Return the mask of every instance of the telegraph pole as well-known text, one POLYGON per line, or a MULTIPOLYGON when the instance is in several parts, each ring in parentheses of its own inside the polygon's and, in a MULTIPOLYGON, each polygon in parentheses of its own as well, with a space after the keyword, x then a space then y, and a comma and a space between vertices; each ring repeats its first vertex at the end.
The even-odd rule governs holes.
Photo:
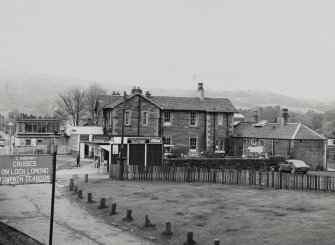
POLYGON ((124 91, 123 105, 122 114, 122 123, 121 140, 120 157, 119 179, 122 180, 123 180, 124 167, 123 162, 123 153, 124 135, 124 126, 125 114, 126 92, 124 91))

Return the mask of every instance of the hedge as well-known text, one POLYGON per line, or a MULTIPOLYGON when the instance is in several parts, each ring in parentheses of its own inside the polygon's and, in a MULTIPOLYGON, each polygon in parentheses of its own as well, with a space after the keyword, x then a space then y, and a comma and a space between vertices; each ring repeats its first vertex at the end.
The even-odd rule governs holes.
POLYGON ((164 159, 164 166, 175 167, 184 167, 188 166, 191 167, 195 167, 215 169, 238 169, 242 170, 243 169, 248 170, 246 169, 259 170, 270 170, 270 166, 279 166, 280 163, 287 159, 284 157, 271 157, 267 158, 174 158, 164 159))

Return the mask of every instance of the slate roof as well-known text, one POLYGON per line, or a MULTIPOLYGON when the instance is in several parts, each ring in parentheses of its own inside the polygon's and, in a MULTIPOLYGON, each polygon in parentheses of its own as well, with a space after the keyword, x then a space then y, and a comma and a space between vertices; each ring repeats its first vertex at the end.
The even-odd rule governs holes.
MULTIPOLYGON (((228 98, 205 98, 204 102, 197 97, 181 97, 159 96, 151 96, 147 98, 142 95, 143 97, 156 104, 165 110, 171 110, 196 111, 219 112, 229 112, 233 113, 237 112, 236 108, 235 108, 228 98)), ((109 102, 105 103, 103 107, 112 108, 118 104, 122 103, 122 96, 109 96, 110 98, 109 102)))
POLYGON ((234 129, 233 137, 239 138, 272 139, 284 139, 307 140, 325 140, 326 138, 313 130, 304 125, 300 123, 289 123, 282 126, 281 123, 268 123, 261 127, 255 127, 255 123, 241 123, 236 125, 234 129))
POLYGON ((122 100, 123 96, 119 95, 100 95, 98 96, 99 104, 99 109, 101 109, 108 105, 109 104, 119 100, 122 100))
POLYGON ((231 113, 237 112, 236 108, 232 104, 229 99, 225 98, 205 98, 203 102, 197 97, 180 97, 158 96, 151 96, 150 99, 151 99, 164 108, 162 109, 171 110, 203 111, 212 112, 233 112, 231 113))

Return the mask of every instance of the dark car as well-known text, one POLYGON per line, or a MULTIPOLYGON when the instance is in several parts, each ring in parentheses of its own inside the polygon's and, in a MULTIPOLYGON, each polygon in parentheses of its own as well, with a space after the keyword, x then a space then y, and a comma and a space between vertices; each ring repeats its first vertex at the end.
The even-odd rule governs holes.
POLYGON ((293 174, 296 173, 301 173, 306 174, 310 169, 310 168, 304 161, 300 160, 290 159, 292 160, 287 160, 283 163, 280 164, 279 167, 278 171, 281 172, 289 172, 293 174))

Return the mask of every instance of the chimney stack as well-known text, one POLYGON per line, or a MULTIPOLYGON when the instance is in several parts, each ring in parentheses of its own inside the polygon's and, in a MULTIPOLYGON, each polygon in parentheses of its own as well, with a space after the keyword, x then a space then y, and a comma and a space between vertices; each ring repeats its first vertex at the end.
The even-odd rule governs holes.
POLYGON ((136 88, 135 85, 131 91, 131 94, 138 93, 142 94, 142 89, 139 87, 136 88))
POLYGON ((198 83, 198 88, 197 92, 199 97, 201 101, 204 101, 204 94, 203 83, 198 83))
POLYGON ((254 112, 253 120, 254 118, 254 123, 258 123, 258 113, 256 109, 254 112))
POLYGON ((289 109, 285 108, 283 109, 282 109, 281 124, 282 126, 287 125, 289 116, 288 111, 288 110, 289 109))

